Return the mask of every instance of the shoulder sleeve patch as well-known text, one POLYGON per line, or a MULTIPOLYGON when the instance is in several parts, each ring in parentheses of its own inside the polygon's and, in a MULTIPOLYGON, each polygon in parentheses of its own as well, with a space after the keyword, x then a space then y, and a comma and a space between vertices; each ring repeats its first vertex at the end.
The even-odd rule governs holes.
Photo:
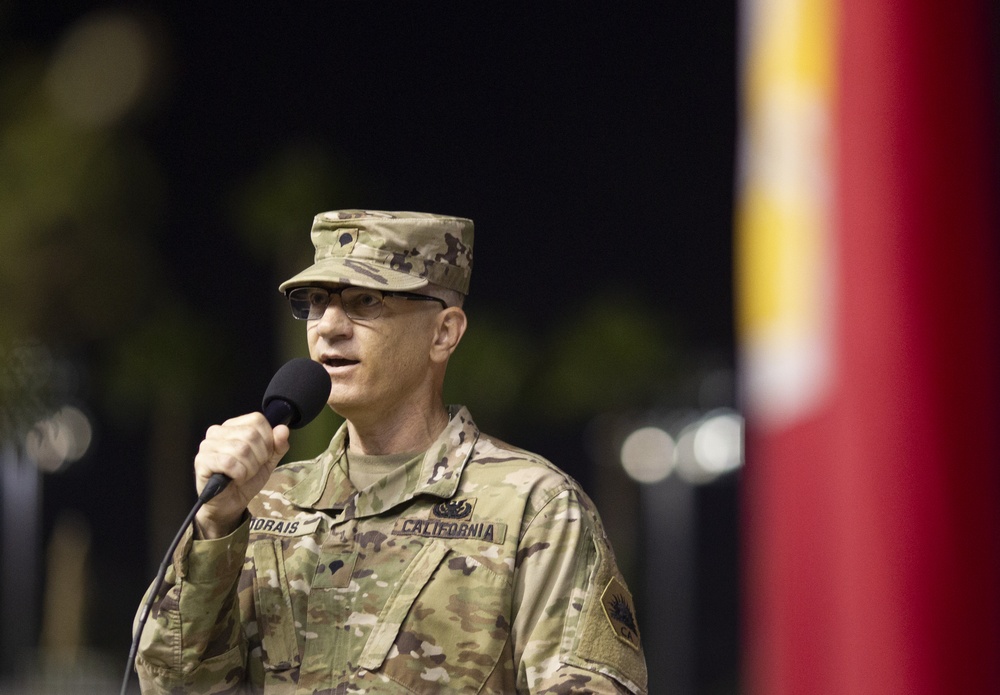
POLYGON ((635 609, 631 595, 625 587, 616 577, 611 577, 601 596, 601 603, 610 626, 617 638, 636 650, 640 650, 640 636, 635 616, 635 609))

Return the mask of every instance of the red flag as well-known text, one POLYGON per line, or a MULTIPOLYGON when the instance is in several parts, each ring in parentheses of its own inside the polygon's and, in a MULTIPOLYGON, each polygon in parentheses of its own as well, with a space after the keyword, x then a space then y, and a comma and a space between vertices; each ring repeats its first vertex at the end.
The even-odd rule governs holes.
MULTIPOLYGON (((828 178, 830 197, 812 210, 825 255, 801 281, 817 299, 806 309, 819 315, 785 324, 811 327, 810 340, 800 340, 768 363, 753 299, 769 281, 757 272, 752 198, 754 163, 744 163, 744 197, 737 238, 750 267, 740 267, 744 356, 748 431, 746 481, 746 679, 749 692, 773 695, 788 693, 1000 693, 1000 271, 995 94, 989 49, 991 19, 986 1, 843 0, 828 12, 832 74, 826 105, 831 109, 811 171, 828 178), (797 348, 808 353, 798 371, 787 369, 797 348)), ((761 24, 749 23, 746 74, 756 75, 754 41, 761 24)), ((816 20, 818 0, 801 0, 799 21, 816 20)), ((796 253, 784 248, 784 262, 796 263, 796 253)))

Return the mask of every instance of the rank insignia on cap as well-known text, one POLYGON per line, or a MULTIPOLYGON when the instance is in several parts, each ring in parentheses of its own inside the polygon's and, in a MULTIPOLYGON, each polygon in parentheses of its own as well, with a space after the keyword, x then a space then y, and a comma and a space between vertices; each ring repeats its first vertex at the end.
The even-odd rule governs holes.
POLYGON ((638 651, 640 645, 640 634, 635 618, 635 610, 631 595, 621 582, 616 578, 612 577, 608 583, 601 597, 601 602, 607 619, 617 638, 638 651))

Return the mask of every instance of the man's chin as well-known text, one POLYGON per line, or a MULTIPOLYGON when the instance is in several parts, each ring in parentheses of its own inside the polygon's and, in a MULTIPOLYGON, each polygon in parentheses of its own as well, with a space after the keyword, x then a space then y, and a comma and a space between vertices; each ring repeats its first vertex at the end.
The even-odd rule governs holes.
POLYGON ((351 420, 355 418, 366 410, 365 405, 357 399, 348 397, 344 395, 331 394, 331 397, 328 399, 327 404, 333 412, 345 419, 351 420))

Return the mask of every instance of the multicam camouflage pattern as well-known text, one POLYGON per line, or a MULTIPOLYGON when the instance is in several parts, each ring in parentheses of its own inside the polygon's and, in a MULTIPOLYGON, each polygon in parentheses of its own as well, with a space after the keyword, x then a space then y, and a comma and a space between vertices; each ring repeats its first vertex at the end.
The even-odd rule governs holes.
POLYGON ((342 427, 326 452, 311 461, 280 466, 250 508, 251 517, 228 539, 182 542, 142 637, 137 667, 145 693, 495 693, 646 692, 646 670, 633 608, 594 506, 574 481, 546 461, 479 433, 466 409, 453 409, 452 421, 429 452, 361 492, 354 489, 342 465, 346 433, 342 427), (615 622, 611 620, 601 599, 610 591, 617 597, 615 622), (624 623, 634 632, 618 634, 624 623))
POLYGON ((314 218, 311 237, 316 250, 314 265, 282 283, 278 289, 283 292, 295 287, 320 282, 355 285, 379 289, 404 291, 421 288, 431 283, 468 294, 472 267, 474 226, 472 220, 428 213, 355 210, 323 212, 314 218))

